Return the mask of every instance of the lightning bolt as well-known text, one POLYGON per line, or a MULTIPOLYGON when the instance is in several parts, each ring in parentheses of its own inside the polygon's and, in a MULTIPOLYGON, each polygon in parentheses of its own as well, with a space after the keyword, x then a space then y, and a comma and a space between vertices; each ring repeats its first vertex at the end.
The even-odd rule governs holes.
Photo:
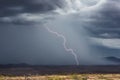
POLYGON ((48 27, 45 28, 51 33, 54 34, 58 37, 62 38, 63 40, 63 45, 64 49, 68 52, 72 52, 70 53, 74 56, 76 63, 76 65, 79 65, 79 61, 77 56, 73 49, 72 48, 68 48, 66 44, 67 42, 67 40, 65 36, 59 33, 52 30, 48 27))

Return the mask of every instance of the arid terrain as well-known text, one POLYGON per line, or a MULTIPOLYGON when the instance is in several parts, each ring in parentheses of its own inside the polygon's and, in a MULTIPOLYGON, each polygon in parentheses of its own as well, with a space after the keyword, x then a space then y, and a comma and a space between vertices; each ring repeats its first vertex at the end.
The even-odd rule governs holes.
POLYGON ((120 74, 73 74, 69 75, 45 75, 41 76, 39 75, 35 75, 21 76, 2 76, 1 74, 0 79, 1 80, 120 80, 120 74))
POLYGON ((8 66, 0 66, 0 80, 120 80, 120 67, 118 66, 29 66, 27 65, 23 66, 10 65, 8 66))

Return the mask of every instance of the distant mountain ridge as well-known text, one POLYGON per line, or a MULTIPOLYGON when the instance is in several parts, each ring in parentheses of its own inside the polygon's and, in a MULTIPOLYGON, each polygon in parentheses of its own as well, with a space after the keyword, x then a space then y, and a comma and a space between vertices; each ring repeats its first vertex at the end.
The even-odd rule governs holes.
POLYGON ((0 68, 4 68, 17 67, 27 67, 32 66, 32 65, 25 63, 20 63, 18 64, 0 64, 0 68))

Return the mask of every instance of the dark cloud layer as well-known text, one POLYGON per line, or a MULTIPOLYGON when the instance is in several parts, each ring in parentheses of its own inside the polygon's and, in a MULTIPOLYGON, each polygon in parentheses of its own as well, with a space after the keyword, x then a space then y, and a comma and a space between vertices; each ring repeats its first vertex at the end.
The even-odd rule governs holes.
POLYGON ((109 0, 109 2, 108 0, 106 4, 104 4, 104 5, 101 9, 90 17, 91 18, 96 20, 92 21, 92 20, 87 24, 85 26, 91 25, 91 27, 87 27, 88 31, 90 31, 91 35, 95 37, 108 38, 120 38, 120 7, 118 5, 120 2, 116 0, 109 0))
POLYGON ((57 0, 51 0, 53 1, 47 0, 0 0, 0 15, 1 17, 6 16, 11 16, 22 13, 36 13, 41 12, 41 13, 53 10, 57 7, 54 6, 59 6, 60 8, 61 1, 57 0))

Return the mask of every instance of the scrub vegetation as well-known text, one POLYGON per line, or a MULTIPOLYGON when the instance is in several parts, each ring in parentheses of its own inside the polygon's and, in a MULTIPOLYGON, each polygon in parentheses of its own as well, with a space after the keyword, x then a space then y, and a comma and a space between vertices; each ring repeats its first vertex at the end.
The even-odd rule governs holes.
POLYGON ((25 76, 27 75, 23 76, 5 76, 1 75, 0 78, 0 80, 120 80, 120 74, 72 74, 68 75, 41 75, 43 76, 37 75, 31 75, 27 76, 29 75, 25 76))

